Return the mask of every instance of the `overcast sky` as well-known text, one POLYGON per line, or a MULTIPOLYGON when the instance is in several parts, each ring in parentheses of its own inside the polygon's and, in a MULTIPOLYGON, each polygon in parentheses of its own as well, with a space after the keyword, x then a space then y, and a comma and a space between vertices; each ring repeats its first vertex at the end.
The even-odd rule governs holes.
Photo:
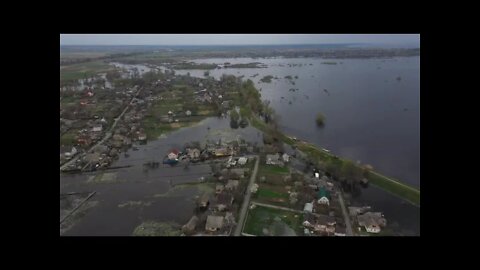
POLYGON ((253 45, 276 44, 318 44, 341 43, 360 43, 398 45, 420 46, 420 34, 60 34, 60 45, 253 45))

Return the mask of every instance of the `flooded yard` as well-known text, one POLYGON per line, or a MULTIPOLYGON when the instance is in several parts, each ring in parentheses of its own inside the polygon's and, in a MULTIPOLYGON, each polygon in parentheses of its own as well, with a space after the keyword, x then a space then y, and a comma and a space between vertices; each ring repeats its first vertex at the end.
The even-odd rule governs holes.
POLYGON ((65 235, 132 235, 136 227, 146 221, 165 222, 172 222, 182 225, 186 223, 194 213, 195 207, 195 196, 201 195, 207 187, 203 184, 174 187, 174 185, 199 181, 200 177, 208 177, 211 173, 210 164, 201 162, 189 165, 187 168, 180 163, 176 166, 162 164, 158 168, 148 169, 143 164, 152 161, 161 161, 171 148, 182 149, 185 143, 199 140, 202 144, 207 140, 230 140, 245 139, 245 141, 262 143, 262 138, 259 131, 249 126, 245 128, 231 129, 227 118, 208 118, 193 127, 183 128, 151 141, 144 145, 137 145, 138 150, 129 149, 127 158, 123 153, 112 166, 132 165, 127 168, 107 170, 103 172, 86 173, 78 175, 71 175, 65 174, 60 176, 60 193, 77 192, 96 192, 92 200, 97 201, 95 207, 88 208, 83 217, 62 234, 65 235))

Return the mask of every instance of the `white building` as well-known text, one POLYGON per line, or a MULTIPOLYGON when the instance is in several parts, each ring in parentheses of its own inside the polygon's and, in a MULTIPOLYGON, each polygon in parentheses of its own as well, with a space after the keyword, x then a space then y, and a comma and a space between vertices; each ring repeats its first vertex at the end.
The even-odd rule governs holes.
POLYGON ((320 204, 329 205, 329 199, 326 197, 322 197, 318 199, 317 203, 320 204))
POLYGON ((307 212, 312 213, 313 209, 313 203, 306 203, 304 207, 304 211, 307 212))
POLYGON ((94 126, 92 130, 94 132, 101 132, 103 128, 100 124, 99 126, 94 126))
POLYGON ((247 163, 248 159, 249 158, 244 157, 240 157, 238 160, 238 164, 241 165, 245 165, 247 163))

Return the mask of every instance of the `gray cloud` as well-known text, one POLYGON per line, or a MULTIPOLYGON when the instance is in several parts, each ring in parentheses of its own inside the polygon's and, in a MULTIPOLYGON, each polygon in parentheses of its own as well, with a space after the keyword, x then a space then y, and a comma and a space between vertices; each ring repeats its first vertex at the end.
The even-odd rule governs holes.
POLYGON ((60 34, 60 45, 255 45, 278 44, 311 44, 346 43, 359 43, 382 44, 392 45, 395 44, 419 46, 420 34, 60 34))

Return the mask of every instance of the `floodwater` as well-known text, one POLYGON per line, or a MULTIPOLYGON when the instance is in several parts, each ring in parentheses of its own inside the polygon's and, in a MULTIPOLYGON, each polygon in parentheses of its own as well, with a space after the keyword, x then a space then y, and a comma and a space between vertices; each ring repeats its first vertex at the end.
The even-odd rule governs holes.
POLYGON ((144 221, 153 220, 159 222, 175 222, 180 225, 186 224, 194 213, 195 204, 194 197, 203 193, 195 185, 170 193, 166 193, 171 189, 170 184, 176 184, 197 181, 202 177, 210 176, 211 168, 208 163, 200 163, 192 164, 187 168, 179 163, 177 166, 161 165, 157 168, 148 170, 142 164, 151 161, 161 162, 171 148, 182 149, 186 142, 198 141, 203 144, 207 139, 216 141, 221 138, 226 141, 240 139, 244 139, 262 145, 262 137, 259 131, 249 126, 243 129, 232 130, 228 119, 211 117, 204 120, 192 127, 180 129, 158 139, 151 141, 144 145, 136 145, 138 150, 128 149, 129 158, 122 153, 119 159, 111 166, 124 166, 131 165, 131 167, 104 171, 108 174, 113 174, 115 179, 109 183, 102 183, 88 182, 88 179, 98 173, 90 173, 79 175, 60 175, 60 193, 75 192, 98 192, 90 200, 99 201, 97 205, 93 208, 71 228, 63 235, 101 235, 114 236, 131 235, 135 228, 144 221), (141 202, 141 206, 127 207, 118 207, 130 201, 141 202))
MULTIPOLYGON (((416 187, 420 187, 420 57, 400 57, 389 59, 333 59, 305 58, 275 58, 263 59, 241 58, 218 58, 193 60, 198 63, 241 63, 260 62, 268 65, 268 68, 215 69, 210 71, 210 75, 218 79, 224 74, 230 74, 250 79, 256 83, 257 88, 261 90, 262 99, 270 101, 272 106, 280 117, 280 124, 284 132, 328 149, 334 154, 371 165, 379 172, 416 187), (318 112, 324 113, 326 125, 322 128, 316 126, 315 119, 318 112), (263 83, 259 80, 266 75, 278 76, 278 80, 273 79, 271 83, 263 83), (284 78, 289 75, 299 77, 292 80, 295 84, 284 78), (336 65, 322 64, 322 62, 337 62, 336 65)), ((190 72, 191 76, 204 77, 204 70, 177 70, 178 75, 190 72)))
MULTIPOLYGON (((420 57, 403 57, 388 59, 358 59, 280 58, 258 59, 246 58, 193 60, 198 63, 239 63, 260 62, 267 64, 268 68, 217 69, 210 71, 210 75, 217 79, 223 74, 231 74, 253 80, 265 100, 270 100, 272 106, 280 117, 280 125, 284 132, 328 149, 335 154, 371 165, 379 172, 414 186, 420 186, 420 57), (326 125, 322 129, 315 125, 316 112, 322 112, 326 118, 326 125), (267 75, 278 76, 270 83, 260 83, 260 79, 267 75), (291 81, 283 78, 288 75, 299 78, 291 81), (327 62, 337 62, 336 66, 322 63, 327 62)), ((170 189, 169 181, 176 183, 193 181, 210 173, 209 165, 194 165, 185 170, 183 166, 167 167, 144 171, 143 162, 160 161, 170 148, 181 148, 186 141, 202 141, 207 137, 217 139, 221 136, 237 137, 231 134, 228 119, 208 118, 199 125, 173 132, 166 138, 158 139, 140 147, 138 151, 129 150, 130 157, 122 157, 112 166, 133 165, 133 167, 110 171, 117 173, 118 183, 98 184, 86 183, 88 175, 61 177, 61 192, 98 191, 92 200, 99 200, 99 204, 74 226, 65 235, 131 235, 135 227, 145 220, 174 221, 180 224, 186 223, 193 213, 194 205, 193 196, 201 193, 194 187, 182 190, 172 196, 156 197, 152 195, 165 193, 170 189), (117 206, 128 201, 152 202, 148 206, 132 208, 117 206)), ((390 227, 402 235, 420 235, 420 209, 380 189, 371 186, 363 190, 360 196, 352 199, 354 206, 371 205, 373 211, 380 211, 384 213, 390 227)), ((234 130, 248 141, 261 141, 261 133, 250 127, 234 130)), ((136 67, 141 75, 151 69, 147 66, 115 64, 131 71, 136 67)), ((176 74, 188 74, 198 77, 204 77, 204 70, 176 70, 176 74)))
MULTIPOLYGON (((337 155, 372 165, 376 171, 416 187, 420 187, 420 57, 401 57, 388 59, 333 59, 305 58, 271 58, 267 59, 235 58, 200 59, 193 61, 199 63, 241 63, 260 62, 268 65, 268 68, 215 69, 210 71, 210 76, 219 79, 225 73, 253 80, 257 88, 261 90, 262 99, 270 101, 272 106, 280 117, 280 126, 285 133, 310 142, 327 149, 337 155), (316 126, 315 118, 318 111, 326 116, 326 125, 322 128, 316 126), (260 79, 268 75, 279 77, 270 83, 261 83, 260 79), (284 76, 299 77, 290 81, 284 76), (337 62, 335 66, 322 62, 337 62)), ((394 230, 403 235, 420 235, 420 208, 404 202, 400 199, 380 189, 371 186, 362 190, 361 196, 352 200, 355 205, 371 205, 374 211, 382 211, 394 230)), ((177 75, 189 72, 191 76, 204 77, 204 70, 176 70, 177 75)))

